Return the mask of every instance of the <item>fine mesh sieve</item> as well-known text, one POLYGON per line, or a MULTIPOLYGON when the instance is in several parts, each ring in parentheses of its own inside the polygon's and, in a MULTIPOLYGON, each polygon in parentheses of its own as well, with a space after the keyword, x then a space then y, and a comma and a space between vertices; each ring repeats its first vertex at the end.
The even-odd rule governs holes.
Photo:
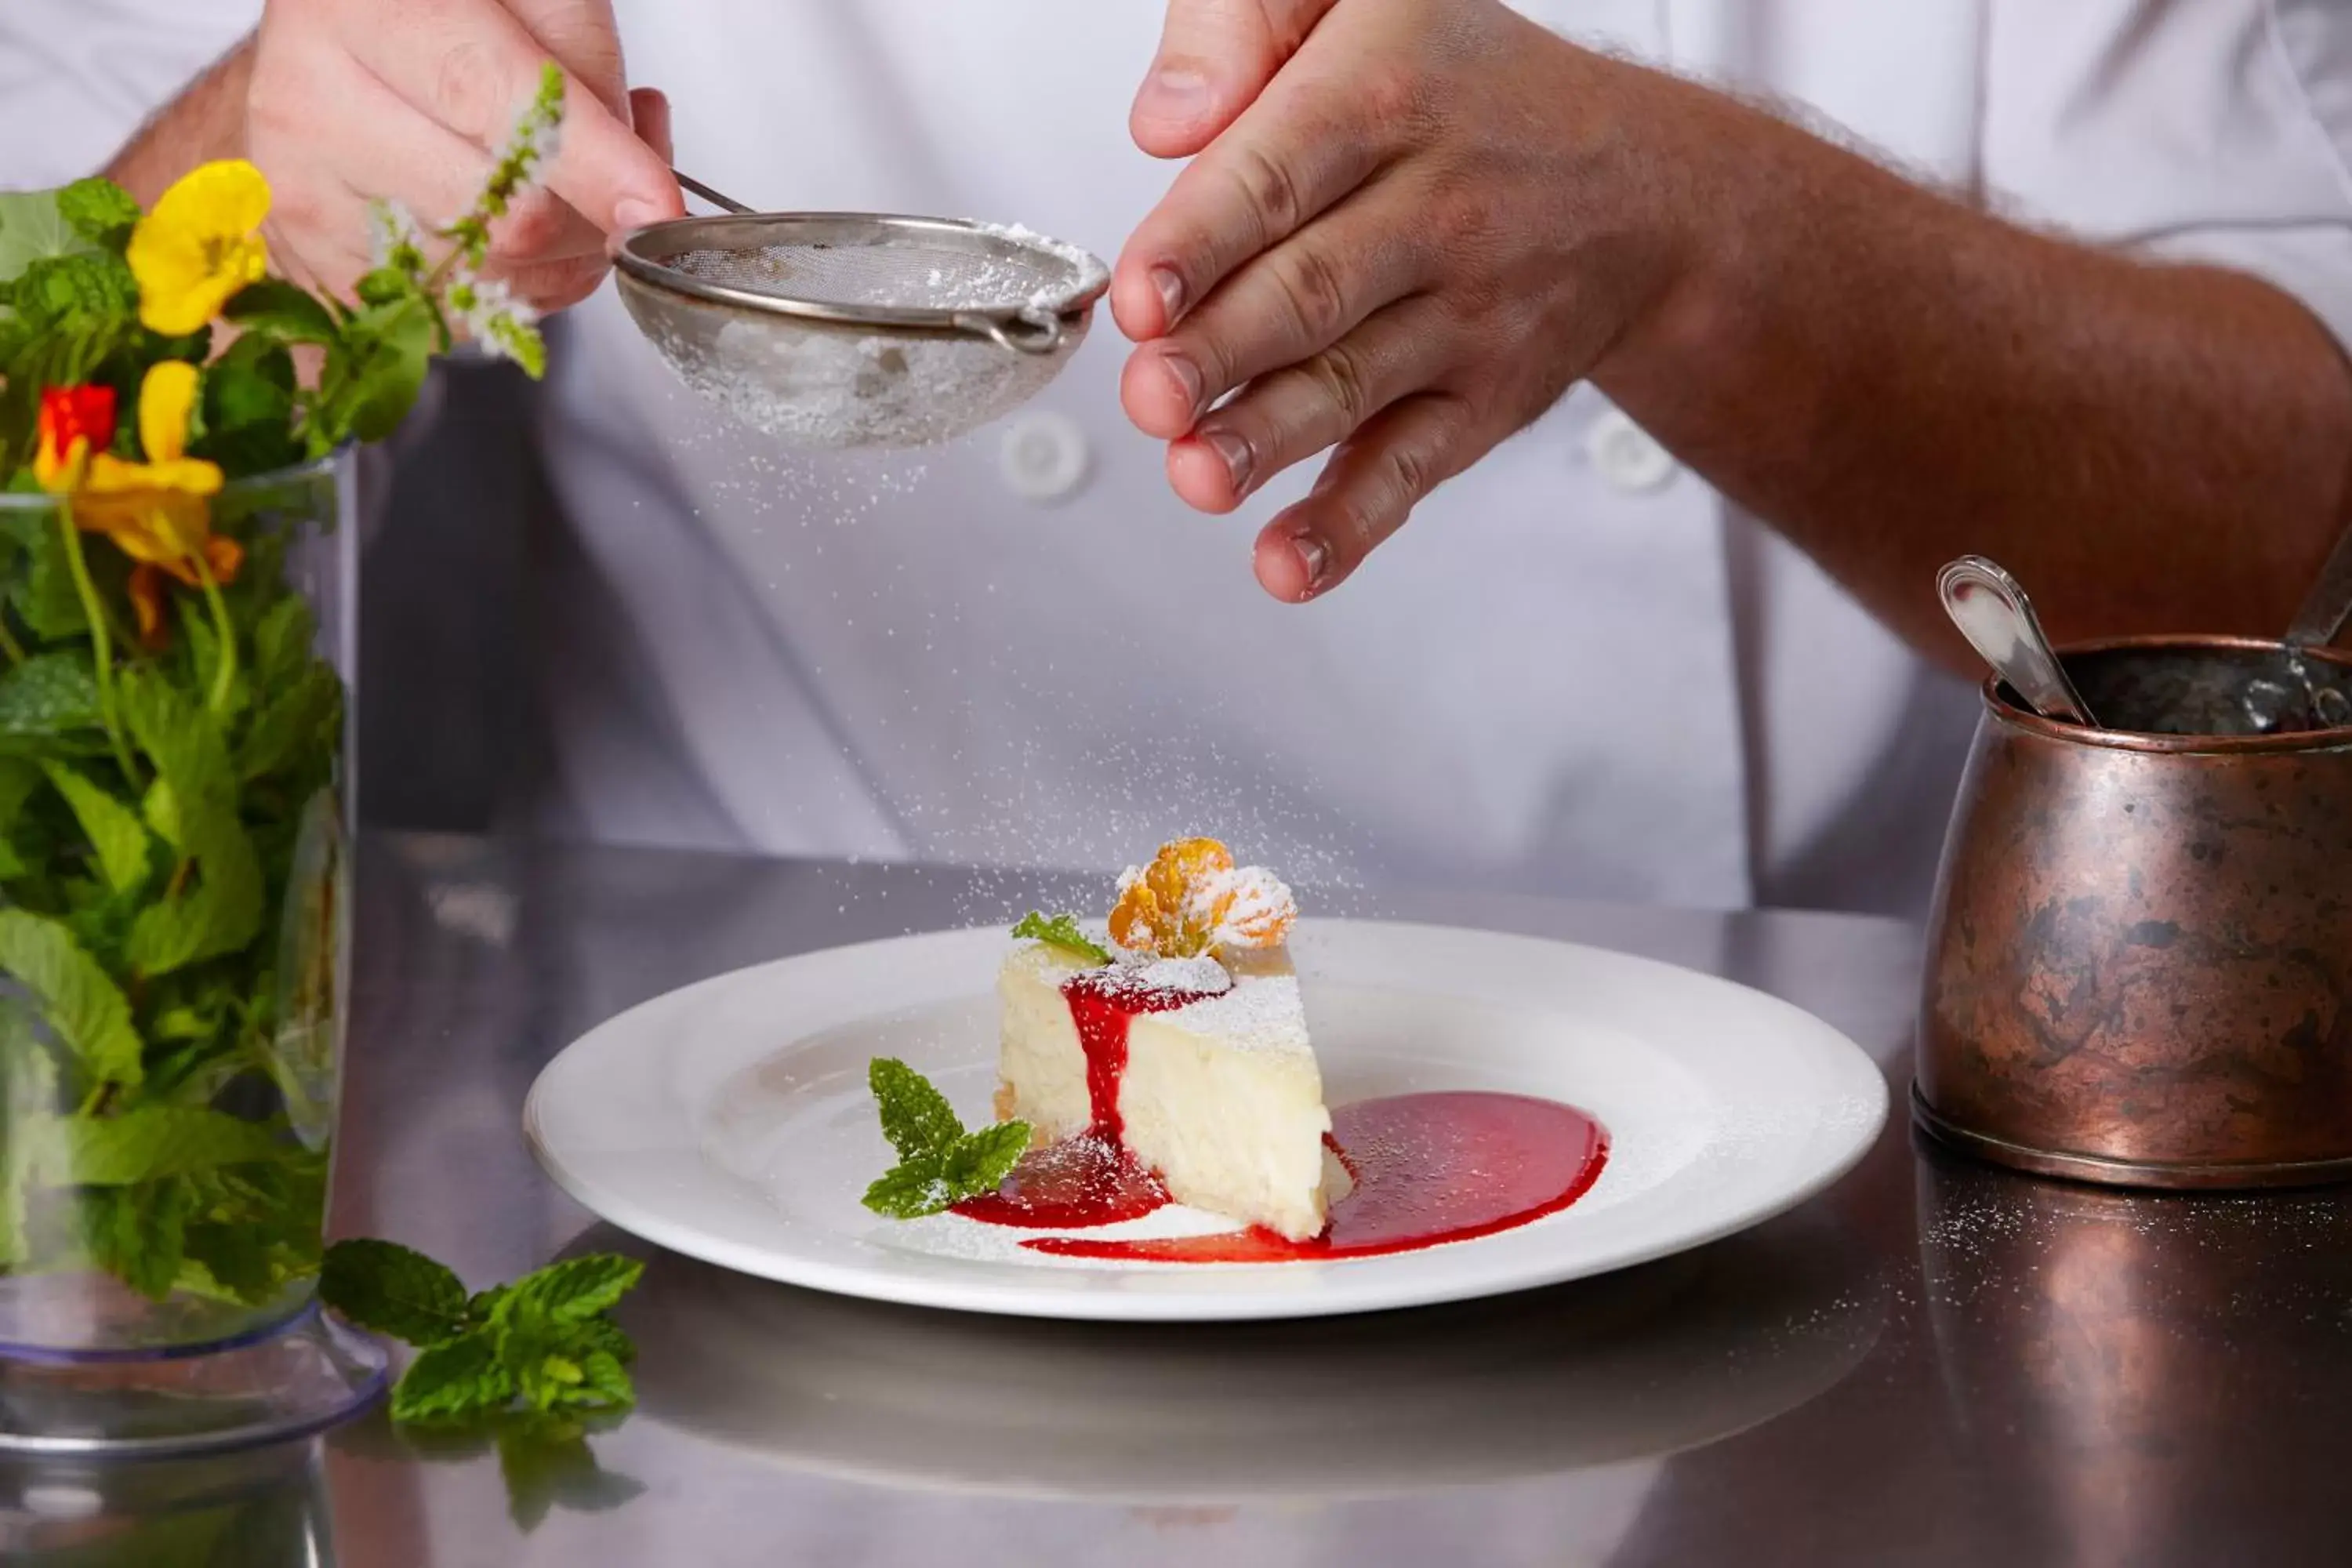
POLYGON ((1108 287, 1108 269, 1087 252, 1022 230, 944 219, 857 214, 734 214, 662 222, 616 239, 612 251, 622 297, 636 323, 690 386, 749 425, 800 445, 822 447, 916 447, 951 439, 1028 400, 1052 380, 1086 335, 1093 306, 1108 287))

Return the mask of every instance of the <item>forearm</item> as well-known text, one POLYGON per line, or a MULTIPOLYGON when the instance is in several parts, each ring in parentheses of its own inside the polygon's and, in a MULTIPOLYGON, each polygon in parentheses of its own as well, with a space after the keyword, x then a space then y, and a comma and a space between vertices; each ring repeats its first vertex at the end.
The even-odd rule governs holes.
POLYGON ((208 68, 148 121, 112 159, 103 172, 129 190, 142 205, 150 205, 181 174, 206 161, 244 155, 246 104, 254 46, 250 36, 208 68))
POLYGON ((1943 658, 1962 657, 1933 596, 1935 569, 1954 555, 1977 551, 2001 560, 2031 587, 2055 637, 2189 630, 2279 635, 2352 510, 2352 373, 2327 331, 2297 302, 2259 279, 2217 268, 2158 265, 2028 232, 1939 196, 1750 110, 1719 100, 1692 114, 1680 204, 1698 217, 1680 285, 1606 355, 1594 378, 1605 392, 1732 499, 1784 531, 1902 635, 1943 658))

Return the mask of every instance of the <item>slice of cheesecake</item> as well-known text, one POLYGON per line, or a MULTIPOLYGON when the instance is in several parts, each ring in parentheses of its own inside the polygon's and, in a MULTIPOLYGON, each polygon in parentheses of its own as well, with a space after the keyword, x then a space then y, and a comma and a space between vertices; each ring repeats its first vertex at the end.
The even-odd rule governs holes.
MULTIPOLYGON (((1186 910, 1187 888, 1161 899, 1168 919, 1113 918, 1109 930, 1129 951, 1107 963, 1066 945, 1027 942, 1010 953, 1001 971, 1002 1026, 997 1116, 1031 1121, 1039 1146, 1087 1135, 1119 1143, 1160 1179, 1176 1201, 1303 1241, 1324 1230, 1329 1204, 1348 1190, 1347 1172, 1326 1146, 1330 1127, 1296 975, 1282 940, 1293 919, 1287 890, 1259 871, 1235 872, 1221 847, 1204 856, 1197 840, 1161 852, 1190 851, 1198 863, 1191 875, 1208 885, 1207 904, 1186 910), (1250 923, 1249 931, 1204 912, 1222 889, 1250 923)), ((1123 885, 1121 910, 1131 912, 1148 873, 1132 873, 1123 885)), ((1174 885, 1160 877, 1160 895, 1174 885)))

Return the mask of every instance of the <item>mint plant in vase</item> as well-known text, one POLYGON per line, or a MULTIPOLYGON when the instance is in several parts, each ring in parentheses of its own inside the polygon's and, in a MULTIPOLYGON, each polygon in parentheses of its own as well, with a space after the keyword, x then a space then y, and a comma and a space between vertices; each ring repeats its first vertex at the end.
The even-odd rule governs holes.
POLYGON ((480 275, 491 224, 529 181, 561 119, 562 79, 551 68, 474 210, 429 234, 396 209, 379 208, 378 264, 345 300, 269 276, 261 229, 271 196, 260 172, 238 161, 200 166, 144 211, 108 181, 0 197, 0 1450, 114 1451, 197 1447, 322 1424, 381 1389, 382 1355, 316 1312, 349 967, 352 760, 345 719, 355 639, 352 451, 394 428, 417 397, 432 356, 465 336, 541 372, 541 342, 526 314, 480 275))

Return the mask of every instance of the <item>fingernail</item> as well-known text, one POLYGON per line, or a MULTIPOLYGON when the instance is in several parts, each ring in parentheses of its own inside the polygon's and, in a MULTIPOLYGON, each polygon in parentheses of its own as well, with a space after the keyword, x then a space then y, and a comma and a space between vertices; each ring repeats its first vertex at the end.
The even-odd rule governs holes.
POLYGON ((632 197, 620 200, 614 208, 614 220, 616 231, 625 233, 646 226, 659 219, 659 208, 650 202, 632 197))
POLYGON ((1196 415, 1202 406, 1202 383, 1200 370, 1190 359, 1180 353, 1169 353, 1163 361, 1172 379, 1176 382, 1189 411, 1196 415))
POLYGON ((1218 454, 1228 468, 1232 489, 1237 497, 1245 493, 1249 486, 1255 458, 1253 448, 1245 437, 1232 429, 1203 433, 1202 440, 1218 454))
POLYGON ((1185 66, 1169 66, 1155 71, 1146 83, 1144 107, 1150 112, 1182 120, 1195 119, 1207 110, 1212 85, 1202 72, 1185 66))
POLYGON ((1156 266, 1150 269, 1150 278, 1163 304, 1164 325, 1172 327, 1181 313, 1184 304, 1184 289, 1182 278, 1171 267, 1156 266))
POLYGON ((1307 592, 1310 595, 1318 591, 1324 584, 1329 564, 1329 549, 1324 542, 1313 534, 1302 534, 1293 538, 1294 546, 1307 573, 1307 592))

